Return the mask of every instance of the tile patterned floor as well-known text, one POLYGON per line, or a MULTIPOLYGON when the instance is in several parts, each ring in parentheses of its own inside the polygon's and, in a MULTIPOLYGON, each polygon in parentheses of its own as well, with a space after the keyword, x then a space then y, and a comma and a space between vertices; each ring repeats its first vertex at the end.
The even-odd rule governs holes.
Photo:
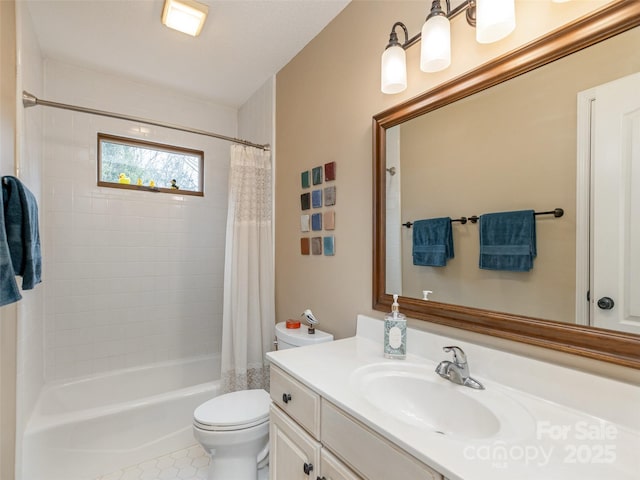
MULTIPOLYGON (((205 452, 200 445, 195 445, 186 449, 181 450, 122 469, 104 476, 97 477, 96 480, 207 480, 210 458, 205 452)), ((259 471, 259 480, 268 480, 268 467, 259 471)))
POLYGON ((206 480, 209 466, 209 457, 205 452, 200 445, 195 445, 186 449, 177 451, 163 456, 140 463, 97 478, 97 480, 206 480))

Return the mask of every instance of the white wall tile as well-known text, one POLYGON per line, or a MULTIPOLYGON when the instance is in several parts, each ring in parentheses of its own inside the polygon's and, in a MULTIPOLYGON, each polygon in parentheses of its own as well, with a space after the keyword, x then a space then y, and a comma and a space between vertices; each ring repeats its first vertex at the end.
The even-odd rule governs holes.
MULTIPOLYGON (((44 191, 47 197, 45 213, 47 220, 43 237, 48 253, 48 277, 53 287, 45 307, 47 318, 56 319, 47 329, 43 344, 47 380, 55 380, 159 361, 219 351, 220 344, 211 338, 221 332, 222 284, 226 214, 229 144, 210 138, 122 121, 51 109, 44 111, 44 191), (101 132, 202 149, 205 153, 205 194, 203 198, 118 190, 96 186, 96 136, 101 132)), ((53 61, 48 59, 45 63, 45 97, 52 100, 168 121, 233 136, 237 135, 237 111, 176 93, 53 61)))
MULTIPOLYGON (((23 292, 23 300, 18 303, 17 386, 17 410, 16 475, 20 476, 22 451, 21 446, 22 434, 35 405, 44 381, 43 367, 45 359, 43 344, 45 333, 45 320, 44 303, 48 296, 44 282, 32 290, 23 292)), ((39 223, 42 236, 44 206, 50 195, 43 187, 43 113, 37 109, 28 110, 18 109, 18 131, 19 155, 18 159, 19 171, 18 175, 35 196, 39 205, 39 223)), ((43 84, 42 57, 28 11, 21 3, 16 4, 18 62, 17 75, 18 90, 27 90, 37 96, 42 94, 43 84)), ((43 268, 43 276, 46 282, 48 273, 46 263, 43 268)))

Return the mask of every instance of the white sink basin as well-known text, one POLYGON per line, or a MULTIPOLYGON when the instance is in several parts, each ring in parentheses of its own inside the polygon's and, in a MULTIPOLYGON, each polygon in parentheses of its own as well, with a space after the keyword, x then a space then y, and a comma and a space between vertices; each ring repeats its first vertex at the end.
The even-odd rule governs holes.
POLYGON ((527 411, 508 396, 491 390, 476 390, 455 384, 439 377, 432 368, 403 362, 396 364, 387 363, 370 365, 356 370, 352 377, 352 385, 369 403, 396 419, 414 427, 426 429, 439 434, 462 439, 484 439, 492 437, 500 433, 502 439, 507 432, 514 434, 533 421, 527 411))

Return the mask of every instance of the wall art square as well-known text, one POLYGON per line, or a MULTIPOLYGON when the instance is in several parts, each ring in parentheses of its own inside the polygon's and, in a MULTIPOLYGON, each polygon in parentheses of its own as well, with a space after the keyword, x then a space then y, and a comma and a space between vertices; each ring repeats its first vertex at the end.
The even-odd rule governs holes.
POLYGON ((300 240, 301 255, 309 255, 310 253, 310 239, 307 237, 302 237, 300 240))
POLYGON ((325 180, 327 181, 331 181, 335 180, 336 176, 336 162, 330 162, 324 165, 325 180))
POLYGON ((310 173, 309 171, 305 171, 301 173, 301 186, 304 190, 305 189, 310 187, 310 173))
POLYGON ((314 167, 312 170, 312 179, 313 185, 317 185, 322 184, 323 180, 323 171, 321 166, 319 167, 314 167))
POLYGON ((335 245, 334 236, 325 236, 324 238, 323 236, 324 251, 324 255, 327 256, 333 256, 335 253, 335 245))
POLYGON ((335 185, 330 187, 325 187, 324 190, 324 205, 327 206, 332 206, 336 204, 336 189, 335 185))
POLYGON ((312 237, 311 240, 311 251, 313 255, 322 255, 322 237, 312 237))
POLYGON ((323 198, 322 193, 323 193, 321 189, 317 189, 319 190, 313 190, 312 193, 312 204, 313 208, 318 208, 322 207, 323 198))
POLYGON ((335 211, 331 210, 333 211, 328 211, 324 212, 323 217, 323 221, 324 229, 327 230, 334 230, 335 228, 335 211))
POLYGON ((301 194, 300 198, 301 204, 301 209, 304 210, 309 210, 310 208, 310 197, 311 197, 310 193, 303 193, 305 194, 301 194))
POLYGON ((308 215, 301 215, 300 220, 300 224, 301 232, 309 232, 310 230, 310 215, 306 214, 308 215))
POLYGON ((322 229, 322 213, 316 213, 311 215, 311 227, 313 231, 321 231, 322 229))

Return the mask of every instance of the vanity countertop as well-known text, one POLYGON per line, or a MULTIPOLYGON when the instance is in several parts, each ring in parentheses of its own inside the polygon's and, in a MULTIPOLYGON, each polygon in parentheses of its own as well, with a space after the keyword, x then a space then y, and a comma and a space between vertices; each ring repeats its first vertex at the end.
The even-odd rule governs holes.
MULTIPOLYGON (((382 321, 359 315, 357 336, 333 342, 268 353, 271 362, 376 432, 452 480, 540 479, 549 480, 598 479, 639 480, 640 473, 640 387, 424 332, 409 329, 407 360, 384 359, 382 345, 382 321), (405 368, 434 373, 434 382, 441 382, 443 388, 464 389, 463 394, 484 404, 510 425, 496 434, 479 438, 443 434, 425 426, 399 420, 392 412, 394 405, 383 408, 368 399, 357 380, 360 372, 405 368), (440 348, 447 345, 460 345, 467 353, 471 376, 484 384, 486 390, 473 390, 439 378, 434 370, 439 360, 451 360, 440 348)), ((450 415, 457 415, 453 407, 450 415)))

